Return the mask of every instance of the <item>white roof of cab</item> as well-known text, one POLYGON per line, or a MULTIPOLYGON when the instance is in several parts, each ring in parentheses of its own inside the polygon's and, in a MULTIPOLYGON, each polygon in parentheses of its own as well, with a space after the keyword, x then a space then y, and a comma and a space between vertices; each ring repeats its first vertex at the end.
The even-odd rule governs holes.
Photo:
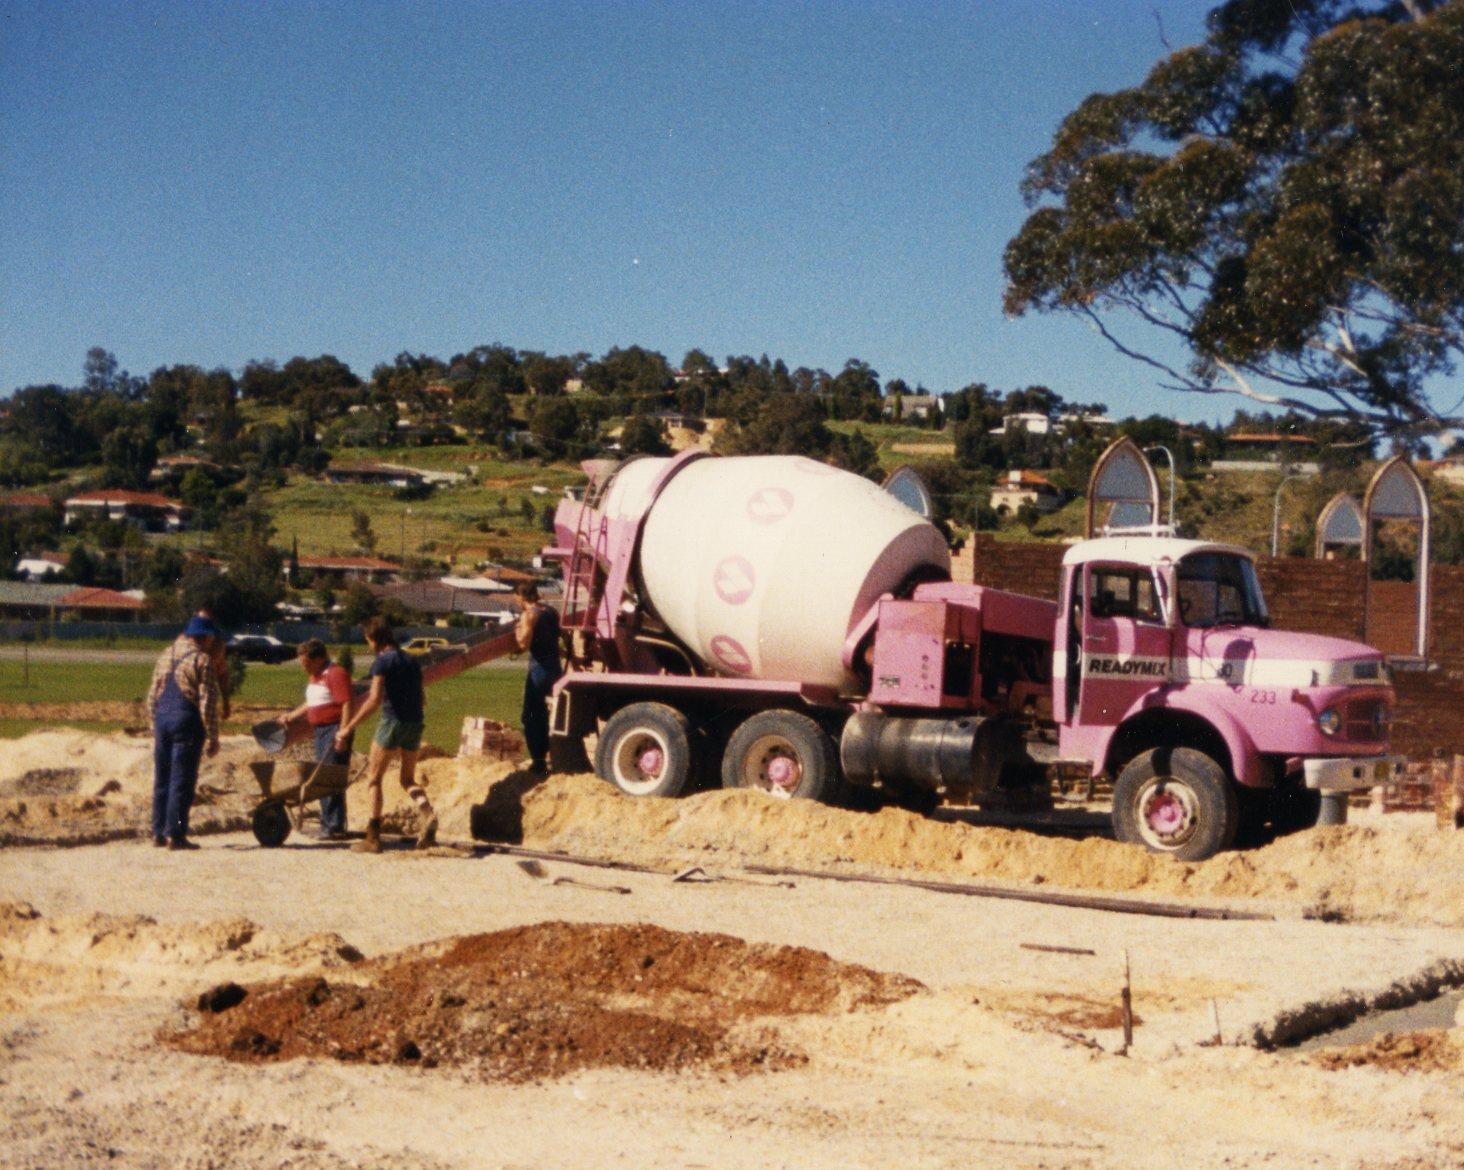
POLYGON ((1238 555, 1253 560, 1255 555, 1245 548, 1234 545, 1169 537, 1137 536, 1110 536, 1083 541, 1071 547, 1063 557, 1063 565, 1081 564, 1098 561, 1110 561, 1149 564, 1164 561, 1175 562, 1196 552, 1214 552, 1238 555))

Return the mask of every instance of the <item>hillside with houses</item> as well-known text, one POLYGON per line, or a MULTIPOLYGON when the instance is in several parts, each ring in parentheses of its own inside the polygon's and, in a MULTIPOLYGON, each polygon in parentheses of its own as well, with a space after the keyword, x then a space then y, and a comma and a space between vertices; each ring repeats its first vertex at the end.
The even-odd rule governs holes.
MULTIPOLYGON (((556 502, 583 482, 580 462, 701 447, 722 454, 803 453, 878 480, 900 465, 914 466, 931 488, 938 521, 956 546, 978 529, 1015 539, 1063 540, 1081 532, 1086 478, 1099 452, 1121 434, 1145 447, 1175 498, 1175 521, 1182 532, 1307 556, 1319 510, 1334 494, 1361 491, 1376 451, 1355 428, 1288 415, 1237 414, 1226 424, 1182 424, 1165 416, 1124 417, 1108 403, 1071 403, 1047 386, 998 391, 978 382, 941 394, 891 378, 852 358, 839 373, 789 367, 780 360, 687 353, 679 365, 640 347, 557 357, 493 344, 443 360, 404 353, 362 378, 332 356, 249 363, 240 374, 180 364, 133 377, 102 349, 88 353, 81 385, 21 387, 0 406, 0 551, 8 579, 0 582, 0 619, 31 622, 172 620, 205 604, 232 624, 295 620, 354 625, 377 612, 401 621, 466 627, 512 620, 514 583, 548 576, 536 554, 548 540, 556 502)), ((1420 461, 1440 504, 1464 499, 1464 460, 1420 461)), ((1439 507, 1435 560, 1464 562, 1458 507, 1439 507)))

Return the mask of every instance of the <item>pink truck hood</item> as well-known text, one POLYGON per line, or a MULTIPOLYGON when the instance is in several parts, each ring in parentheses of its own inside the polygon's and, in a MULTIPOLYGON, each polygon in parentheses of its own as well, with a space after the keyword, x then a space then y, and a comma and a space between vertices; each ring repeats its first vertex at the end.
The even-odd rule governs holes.
POLYGON ((1385 686, 1389 684, 1379 651, 1360 642, 1315 634, 1242 626, 1185 630, 1189 677, 1246 686, 1301 688, 1351 684, 1385 686))

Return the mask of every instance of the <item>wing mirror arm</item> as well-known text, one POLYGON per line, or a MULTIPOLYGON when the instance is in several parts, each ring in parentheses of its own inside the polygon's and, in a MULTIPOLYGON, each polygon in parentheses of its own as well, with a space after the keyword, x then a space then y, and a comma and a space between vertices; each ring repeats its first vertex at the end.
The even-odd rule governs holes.
POLYGON ((1170 629, 1177 629, 1180 624, 1177 601, 1176 573, 1173 564, 1156 565, 1155 572, 1155 581, 1165 626, 1170 629))

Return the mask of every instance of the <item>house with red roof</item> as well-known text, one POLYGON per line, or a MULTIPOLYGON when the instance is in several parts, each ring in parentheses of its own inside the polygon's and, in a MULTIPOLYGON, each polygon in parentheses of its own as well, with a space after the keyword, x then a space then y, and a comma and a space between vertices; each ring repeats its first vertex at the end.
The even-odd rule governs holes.
POLYGON ((64 503, 64 523, 70 527, 90 520, 103 519, 130 524, 145 531, 162 532, 175 532, 186 528, 191 510, 180 502, 158 494, 120 489, 110 489, 84 493, 67 498, 64 503))
POLYGON ((54 506, 54 501, 49 497, 43 494, 34 492, 17 492, 0 495, 0 510, 12 513, 16 512, 39 511, 49 509, 54 506))
POLYGON ((1012 514, 1025 505, 1033 505, 1039 512, 1049 513, 1059 508, 1064 501, 1064 493, 1046 477, 1029 470, 1011 470, 993 486, 990 497, 990 507, 1000 515, 1012 514))
MULTIPOLYGON (((317 584, 380 583, 395 577, 400 571, 400 566, 393 562, 370 556, 302 556, 298 557, 299 568, 317 584)), ((290 565, 287 559, 284 572, 289 580, 290 565)))
POLYGON ((97 621, 139 621, 146 605, 140 596, 99 587, 85 587, 63 584, 0 581, 0 615, 7 619, 53 621, 67 616, 97 621))

